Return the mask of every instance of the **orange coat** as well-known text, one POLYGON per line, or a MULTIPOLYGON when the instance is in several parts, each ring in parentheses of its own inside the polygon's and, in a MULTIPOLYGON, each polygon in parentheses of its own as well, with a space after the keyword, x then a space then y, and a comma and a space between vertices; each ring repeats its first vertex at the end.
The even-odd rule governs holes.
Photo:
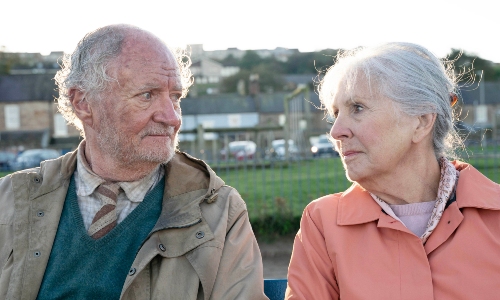
POLYGON ((425 244, 401 223, 384 213, 371 196, 355 183, 346 192, 323 197, 309 204, 304 211, 301 222, 301 228, 296 236, 288 274, 288 286, 285 299, 385 299, 500 299, 500 185, 491 181, 470 165, 459 162, 452 162, 460 172, 455 201, 446 208, 438 225, 425 244))

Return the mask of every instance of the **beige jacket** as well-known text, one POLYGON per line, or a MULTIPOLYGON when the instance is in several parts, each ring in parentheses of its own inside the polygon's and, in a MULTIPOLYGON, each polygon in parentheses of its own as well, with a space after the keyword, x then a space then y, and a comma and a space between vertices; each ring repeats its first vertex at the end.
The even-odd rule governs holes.
MULTIPOLYGON (((245 203, 236 190, 228 186, 202 161, 179 152, 166 167, 166 182, 161 215, 156 225, 138 252, 122 289, 121 299, 267 299, 263 292, 263 275, 261 255, 249 222, 245 203)), ((25 170, 0 179, 0 299, 35 299, 40 287, 58 226, 70 179, 76 167, 76 151, 53 160, 43 162, 40 168, 25 170)))

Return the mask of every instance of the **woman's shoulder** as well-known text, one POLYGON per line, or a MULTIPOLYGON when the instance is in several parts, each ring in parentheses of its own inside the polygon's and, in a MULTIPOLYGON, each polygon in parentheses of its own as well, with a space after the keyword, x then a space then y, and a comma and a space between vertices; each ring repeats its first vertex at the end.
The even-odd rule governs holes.
POLYGON ((307 205, 307 207, 312 208, 320 208, 324 207, 335 206, 337 205, 339 200, 343 194, 343 191, 339 193, 331 194, 323 196, 314 200, 307 205))
POLYGON ((339 201, 343 194, 344 193, 336 193, 332 194, 326 195, 312 201, 306 206, 304 210, 304 214, 310 215, 311 219, 323 219, 323 217, 327 217, 329 220, 336 219, 338 208, 339 201))

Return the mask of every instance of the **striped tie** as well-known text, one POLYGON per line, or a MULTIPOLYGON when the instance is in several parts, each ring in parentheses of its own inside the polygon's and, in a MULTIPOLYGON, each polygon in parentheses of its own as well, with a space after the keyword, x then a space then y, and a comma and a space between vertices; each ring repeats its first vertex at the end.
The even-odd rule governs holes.
POLYGON ((104 236, 109 232, 115 227, 117 223, 116 206, 117 201, 117 197, 121 188, 117 183, 108 182, 104 182, 95 190, 97 197, 102 201, 103 205, 94 217, 91 225, 88 230, 88 235, 95 239, 98 239, 104 236))

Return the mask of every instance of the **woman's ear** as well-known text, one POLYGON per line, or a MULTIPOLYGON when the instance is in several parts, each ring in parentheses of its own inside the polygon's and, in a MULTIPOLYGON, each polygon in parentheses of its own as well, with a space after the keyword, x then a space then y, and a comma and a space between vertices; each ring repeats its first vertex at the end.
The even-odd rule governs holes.
POLYGON ((436 113, 427 113, 429 114, 425 114, 418 117, 418 124, 414 131, 413 142, 417 143, 421 141, 427 136, 432 133, 432 132, 436 118, 436 113))
POLYGON ((82 123, 83 125, 92 126, 93 122, 92 109, 89 104, 89 103, 85 97, 85 94, 81 91, 77 89, 72 89, 69 94, 70 96, 70 101, 73 107, 75 113, 82 123))

